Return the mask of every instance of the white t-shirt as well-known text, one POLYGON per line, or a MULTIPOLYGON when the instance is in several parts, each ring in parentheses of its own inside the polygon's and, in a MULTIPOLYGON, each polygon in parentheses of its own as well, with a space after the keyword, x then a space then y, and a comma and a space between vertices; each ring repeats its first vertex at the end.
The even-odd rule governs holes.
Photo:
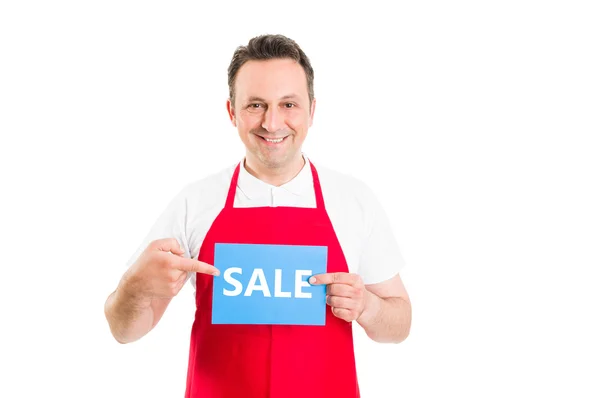
MULTIPOLYGON (((321 185, 326 209, 347 261, 349 272, 359 274, 366 285, 385 281, 398 274, 405 264, 384 210, 370 189, 358 179, 315 164, 321 185)), ((131 266, 151 241, 164 238, 176 238, 184 251, 186 257, 197 259, 204 238, 216 218, 224 206, 232 177, 237 163, 214 174, 188 184, 173 198, 127 263, 127 267, 131 266)), ((284 185, 276 187, 266 183, 249 174, 243 165, 240 169, 234 207, 262 207, 267 206, 316 207, 313 180, 308 158, 305 156, 306 164, 296 177, 284 185)), ((195 290, 195 273, 190 273, 189 277, 195 290)))

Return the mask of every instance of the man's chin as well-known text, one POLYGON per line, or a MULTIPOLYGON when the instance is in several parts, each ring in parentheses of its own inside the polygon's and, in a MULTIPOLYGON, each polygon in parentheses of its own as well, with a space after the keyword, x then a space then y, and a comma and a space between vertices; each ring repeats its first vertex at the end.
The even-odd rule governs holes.
POLYGON ((265 166, 269 168, 281 168, 286 166, 289 162, 289 154, 279 153, 275 154, 271 152, 261 153, 257 157, 260 162, 265 166))

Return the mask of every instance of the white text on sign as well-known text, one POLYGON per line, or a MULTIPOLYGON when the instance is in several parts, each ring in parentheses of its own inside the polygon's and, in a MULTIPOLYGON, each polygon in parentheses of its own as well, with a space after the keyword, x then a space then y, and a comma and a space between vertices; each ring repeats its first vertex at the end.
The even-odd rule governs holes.
MULTIPOLYGON (((243 296, 251 296, 254 291, 259 291, 263 293, 264 297, 272 297, 263 269, 255 268, 251 276, 243 296)), ((225 270, 223 274, 224 280, 229 284, 233 286, 233 290, 222 289, 225 296, 239 296, 243 290, 243 286, 241 282, 233 277, 233 274, 242 274, 242 269, 238 267, 232 267, 225 270)), ((303 292, 301 288, 311 286, 308 282, 303 280, 303 276, 310 276, 313 274, 311 270, 295 270, 294 293, 294 298, 312 298, 311 292, 303 292)), ((275 269, 274 290, 274 297, 285 298, 292 298, 292 292, 282 291, 282 269, 275 269)))

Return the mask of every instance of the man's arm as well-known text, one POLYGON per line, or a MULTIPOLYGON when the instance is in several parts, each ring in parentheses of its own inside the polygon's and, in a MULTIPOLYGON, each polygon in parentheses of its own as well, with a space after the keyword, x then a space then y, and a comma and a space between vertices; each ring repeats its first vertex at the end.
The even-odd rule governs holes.
POLYGON ((183 257, 184 251, 180 246, 177 240, 173 238, 152 241, 122 278, 116 290, 110 294, 105 304, 105 315, 110 327, 111 332, 117 341, 121 343, 128 343, 138 340, 154 328, 163 315, 172 298, 177 295, 185 283, 189 272, 205 273, 211 275, 218 275, 219 271, 212 265, 192 259, 183 257))
POLYGON ((363 327, 370 338, 375 341, 384 343, 399 343, 406 339, 409 333, 411 324, 411 305, 408 295, 399 275, 380 283, 364 285, 361 277, 357 274, 340 272, 316 275, 310 278, 310 284, 327 284, 327 302, 335 316, 348 322, 356 321, 363 327))
POLYGON ((172 298, 159 298, 149 299, 131 295, 121 285, 107 298, 105 305, 105 314, 114 338, 120 343, 124 344, 136 341, 143 337, 155 327, 162 317, 172 298))
POLYGON ((365 285, 365 304, 364 309, 357 321, 364 329, 369 337, 375 341, 385 343, 399 343, 403 341, 408 337, 410 330, 412 318, 412 310, 410 300, 407 292, 399 275, 397 275, 386 281, 377 284, 365 285))

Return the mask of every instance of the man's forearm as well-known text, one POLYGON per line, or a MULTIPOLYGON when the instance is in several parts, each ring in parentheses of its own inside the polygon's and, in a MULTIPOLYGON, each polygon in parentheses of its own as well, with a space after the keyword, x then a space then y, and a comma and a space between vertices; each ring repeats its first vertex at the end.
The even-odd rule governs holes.
POLYGON ((105 304, 105 314, 113 335, 118 342, 123 344, 132 342, 138 340, 146 334, 152 329, 154 322, 154 312, 151 305, 151 299, 144 299, 130 295, 119 286, 108 298, 105 304))
POLYGON ((383 343, 399 343, 406 339, 409 333, 411 324, 411 305, 409 301, 399 297, 381 298, 366 290, 365 305, 365 309, 357 321, 361 325, 372 340, 383 343))

